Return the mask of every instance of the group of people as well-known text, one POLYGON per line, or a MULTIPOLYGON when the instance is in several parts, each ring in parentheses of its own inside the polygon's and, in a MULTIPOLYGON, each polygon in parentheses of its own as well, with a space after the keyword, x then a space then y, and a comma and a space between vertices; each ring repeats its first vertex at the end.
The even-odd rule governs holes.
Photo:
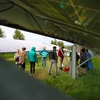
POLYGON ((57 66, 58 60, 58 56, 59 58, 59 64, 60 62, 59 66, 60 64, 59 69, 62 70, 63 70, 62 65, 64 57, 64 52, 63 48, 65 48, 63 46, 59 48, 58 53, 57 50, 55 45, 52 50, 48 52, 44 46, 44 50, 40 51, 40 53, 39 53, 42 57, 42 69, 46 67, 46 57, 49 55, 50 64, 48 70, 48 74, 51 75, 51 70, 53 63, 55 67, 55 75, 58 76, 58 64, 57 66))
MULTIPOLYGON (((76 71, 79 76, 83 75, 81 74, 86 75, 86 71, 95 69, 93 67, 93 66, 91 58, 91 55, 88 51, 88 49, 82 48, 80 51, 80 56, 76 51, 76 66, 78 66, 78 61, 79 63, 81 68, 81 72, 79 69, 79 67, 76 67, 76 71)), ((72 61, 72 51, 69 56, 70 56, 70 61, 72 61)))
POLYGON ((16 65, 19 67, 20 66, 22 70, 25 70, 25 65, 27 54, 25 50, 26 50, 26 47, 22 47, 22 50, 18 49, 14 56, 16 65))
POLYGON ((88 70, 93 70, 94 68, 93 68, 93 64, 92 63, 91 57, 92 57, 91 54, 88 52, 88 49, 82 48, 80 53, 80 64, 82 64, 80 67, 82 68, 82 71, 81 71, 83 73, 84 76, 86 74, 86 71, 88 71, 88 70), (85 62, 87 60, 87 62, 85 62), (89 59, 89 60, 88 60, 89 59), (85 62, 85 63, 84 63, 85 62), (83 64, 82 64, 83 63, 83 64))
MULTIPOLYGON (((38 63, 38 59, 35 49, 37 48, 33 47, 32 47, 30 51, 29 50, 28 55, 25 50, 27 49, 24 47, 23 46, 22 50, 18 49, 14 56, 16 65, 21 67, 21 69, 25 70, 26 59, 28 59, 28 60, 30 64, 30 75, 34 75, 35 73, 35 64, 38 63)), ((46 47, 42 48, 44 49, 40 51, 39 54, 41 55, 42 59, 42 68, 43 70, 46 66, 46 59, 48 55, 50 60, 50 65, 48 69, 48 73, 50 76, 51 72, 51 70, 53 63, 55 67, 55 75, 58 75, 58 68, 57 64, 58 60, 58 55, 60 57, 59 63, 60 61, 60 68, 59 66, 60 70, 63 70, 62 65, 64 56, 63 52, 64 54, 63 48, 65 47, 61 47, 58 51, 58 54, 57 53, 56 46, 54 46, 51 51, 46 50, 46 47)))
POLYGON ((26 49, 24 46, 21 51, 19 48, 17 51, 17 53, 15 53, 14 58, 15 58, 15 62, 18 67, 19 67, 19 65, 22 70, 26 70, 25 69, 26 62, 27 58, 30 64, 30 75, 34 75, 35 73, 35 63, 38 62, 37 53, 36 55, 35 49, 37 48, 33 47, 32 47, 27 56, 27 52, 25 51, 26 49))
MULTIPOLYGON (((42 59, 42 68, 43 70, 46 66, 46 60, 47 56, 49 56, 50 62, 48 70, 48 74, 51 75, 51 70, 53 63, 55 67, 55 75, 58 75, 58 63, 57 65, 58 61, 58 56, 59 58, 59 69, 62 70, 63 70, 62 63, 63 65, 63 61, 65 56, 64 57, 64 52, 63 48, 64 48, 63 46, 59 48, 58 52, 57 53, 56 46, 54 46, 51 51, 46 50, 46 47, 42 48, 44 49, 40 51, 39 54, 41 55, 42 59)), ((37 62, 38 64, 38 58, 36 52, 36 48, 34 47, 32 47, 30 51, 29 50, 28 55, 25 50, 27 49, 24 47, 23 46, 22 50, 18 49, 14 56, 16 65, 21 67, 21 69, 25 70, 26 59, 28 59, 28 60, 30 64, 30 75, 34 75, 35 73, 35 66, 37 62)), ((91 55, 88 51, 87 49, 83 48, 82 48, 80 52, 80 55, 78 55, 77 51, 76 54, 76 66, 78 66, 78 61, 80 58, 80 62, 81 66, 80 66, 82 70, 81 71, 84 75, 86 74, 86 70, 90 70, 91 68, 93 71, 93 67, 91 59, 84 63, 83 62, 87 60, 87 59, 91 57, 91 55)), ((72 53, 70 53, 70 60, 71 62, 71 57, 72 53)), ((80 76, 79 70, 78 73, 80 76)))

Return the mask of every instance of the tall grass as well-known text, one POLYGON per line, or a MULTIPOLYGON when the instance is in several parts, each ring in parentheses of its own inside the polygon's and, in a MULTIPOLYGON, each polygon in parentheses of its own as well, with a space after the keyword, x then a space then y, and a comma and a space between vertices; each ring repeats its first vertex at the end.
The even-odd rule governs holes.
MULTIPOLYGON (((54 68, 53 66, 51 73, 52 71, 51 75, 48 75, 47 70, 48 72, 49 60, 47 57, 47 66, 46 68, 42 70, 41 63, 41 58, 38 54, 38 58, 39 60, 37 65, 36 63, 36 73, 37 73, 35 77, 52 86, 57 89, 58 89, 63 92, 71 96, 77 100, 99 100, 100 98, 100 73, 99 75, 100 71, 100 58, 93 58, 92 61, 94 66, 94 70, 87 71, 87 74, 85 76, 79 77, 76 75, 76 79, 73 79, 70 77, 68 72, 60 71, 59 69, 59 76, 55 76, 54 68)), ((1 56, 10 61, 13 63, 14 63, 13 54, 4 54, 6 55, 1 55, 1 56)), ((26 71, 28 74, 29 72, 29 63, 27 60, 26 71)), ((64 63, 67 67, 66 61, 64 61, 64 63)), ((61 99, 63 100, 63 98, 61 99)))

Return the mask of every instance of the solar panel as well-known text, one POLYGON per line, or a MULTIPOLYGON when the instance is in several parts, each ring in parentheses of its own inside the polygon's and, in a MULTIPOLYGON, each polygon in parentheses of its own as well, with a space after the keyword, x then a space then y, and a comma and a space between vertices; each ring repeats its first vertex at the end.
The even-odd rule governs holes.
MULTIPOLYGON (((38 51, 42 50, 45 46, 47 50, 52 50, 53 46, 56 46, 52 44, 48 44, 40 42, 31 41, 19 40, 4 38, 0 38, 0 53, 14 52, 18 51, 16 50, 18 49, 22 49, 23 45, 24 46, 26 47, 26 51, 30 51, 32 47, 35 47, 37 52, 38 51)), ((59 48, 58 45, 57 47, 56 45, 58 51, 59 48)))
POLYGON ((55 0, 33 0, 35 1, 29 0, 12 0, 8 1, 4 0, 0 0, 0 4, 2 4, 0 7, 0 21, 1 25, 3 25, 31 32, 38 34, 55 38, 73 43, 86 47, 90 48, 96 51, 99 51, 100 49, 100 45, 99 47, 100 42, 100 38, 99 40, 100 34, 99 35, 100 29, 100 7, 99 5, 100 1, 98 0, 55 0), (17 12, 17 13, 14 12, 18 11, 17 12))

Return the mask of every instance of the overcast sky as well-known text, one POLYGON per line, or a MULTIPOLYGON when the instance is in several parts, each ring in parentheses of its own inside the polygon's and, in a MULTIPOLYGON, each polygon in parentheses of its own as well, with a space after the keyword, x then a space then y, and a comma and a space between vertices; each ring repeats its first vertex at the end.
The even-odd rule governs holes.
MULTIPOLYGON (((50 38, 45 36, 39 35, 32 33, 20 30, 23 35, 25 36, 25 40, 30 41, 36 41, 50 44, 52 42, 50 41, 55 39, 54 38, 50 38)), ((13 36, 15 29, 3 26, 0 26, 2 30, 2 32, 3 30, 6 36, 6 38, 7 38, 13 39, 13 36)), ((61 41, 64 42, 64 45, 72 45, 72 43, 67 42, 60 40, 57 39, 57 41, 61 41)))

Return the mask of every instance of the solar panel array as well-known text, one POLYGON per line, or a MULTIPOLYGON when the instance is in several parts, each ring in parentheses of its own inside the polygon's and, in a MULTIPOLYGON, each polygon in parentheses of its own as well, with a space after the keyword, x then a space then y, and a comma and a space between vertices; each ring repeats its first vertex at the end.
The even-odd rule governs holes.
MULTIPOLYGON (((18 48, 19 49, 22 49, 23 46, 26 47, 26 51, 30 51, 32 47, 35 47, 37 52, 38 51, 42 50, 45 46, 47 50, 52 50, 52 47, 55 45, 49 44, 48 44, 40 42, 29 41, 21 40, 17 40, 5 38, 0 38, 0 53, 5 53, 12 52, 16 52, 18 48)), ((57 47, 56 45, 57 49, 59 49, 58 45, 57 47)))
POLYGON ((55 38, 77 44, 82 46, 87 47, 97 52, 100 52, 100 28, 100 8, 99 3, 100 5, 100 0, 0 0, 0 24, 6 26, 15 28, 31 32, 38 34, 55 38))

